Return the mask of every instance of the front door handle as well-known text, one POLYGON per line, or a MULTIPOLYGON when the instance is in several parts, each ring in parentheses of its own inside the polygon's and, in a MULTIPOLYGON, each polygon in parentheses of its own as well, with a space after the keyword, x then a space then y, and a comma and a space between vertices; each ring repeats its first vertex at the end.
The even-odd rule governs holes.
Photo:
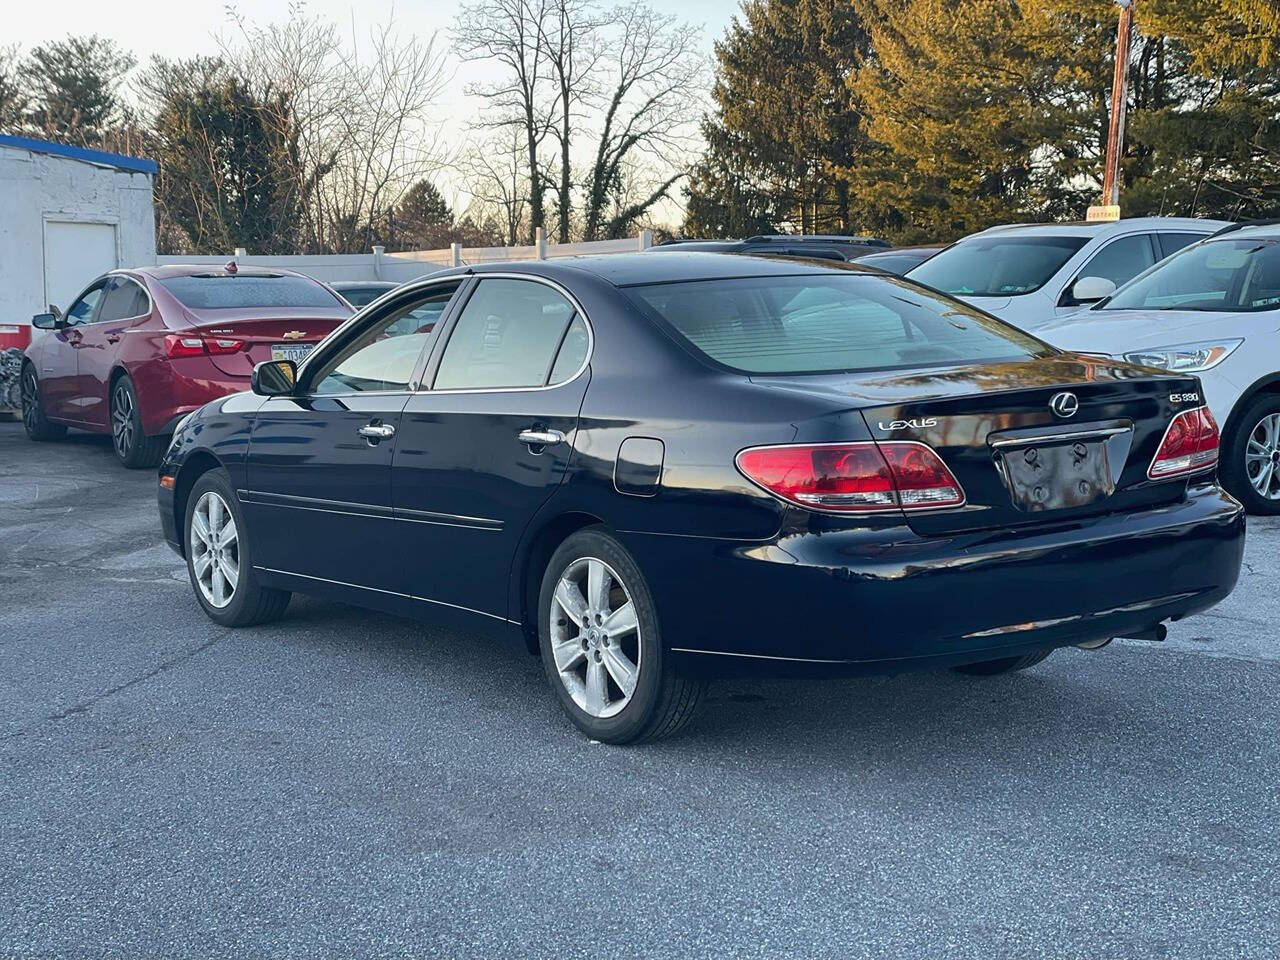
POLYGON ((520 442, 533 446, 545 446, 563 443, 565 439, 565 434, 557 430, 543 430, 530 429, 519 432, 518 437, 520 442))
POLYGON ((370 424, 357 429, 359 435, 372 443, 376 443, 381 440, 389 439, 393 437, 395 433, 395 427, 389 424, 370 424))

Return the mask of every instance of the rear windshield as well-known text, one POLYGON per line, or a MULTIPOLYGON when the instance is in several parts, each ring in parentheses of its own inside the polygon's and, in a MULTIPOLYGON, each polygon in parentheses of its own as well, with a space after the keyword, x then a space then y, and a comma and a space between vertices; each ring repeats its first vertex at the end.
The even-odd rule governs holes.
POLYGON ((670 327, 695 350, 722 366, 750 374, 791 374, 940 366, 979 361, 1017 359, 1052 354, 1051 347, 1002 322, 891 276, 818 274, 809 276, 741 278, 638 286, 627 291, 642 310, 670 327))
POLYGON ((362 307, 368 305, 392 288, 379 286, 363 286, 359 287, 337 287, 338 292, 354 307, 362 307))
POLYGON ((943 250, 907 273, 910 278, 953 295, 1003 297, 1024 295, 1038 290, 1054 276, 1068 260, 1088 242, 1088 238, 1079 236, 1050 236, 1032 237, 1004 236, 1000 237, 981 237, 963 241, 943 250))
POLYGON ((1183 310, 1245 312, 1280 309, 1280 243, 1274 240, 1222 239, 1187 247, 1123 287, 1099 309, 1183 310))
POLYGON ((197 310, 231 308, 321 307, 337 308, 342 305, 325 287, 307 278, 283 275, 246 275, 238 276, 216 275, 174 277, 161 280, 162 285, 186 307, 197 310))

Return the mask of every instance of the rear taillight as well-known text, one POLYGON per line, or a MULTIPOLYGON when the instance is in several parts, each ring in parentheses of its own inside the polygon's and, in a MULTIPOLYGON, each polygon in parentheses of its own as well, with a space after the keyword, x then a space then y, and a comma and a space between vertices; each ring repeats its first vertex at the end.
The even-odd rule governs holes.
POLYGON ((770 446, 744 450, 735 458, 738 469, 750 480, 779 497, 803 507, 828 511, 859 512, 903 509, 908 510, 957 506, 964 503, 964 494, 958 482, 933 449, 919 442, 897 442, 770 446))
POLYGON ((243 342, 235 339, 205 337, 204 342, 206 352, 213 354, 227 354, 236 353, 242 351, 244 346, 243 342))
POLYGON ((199 356, 210 354, 228 354, 240 352, 244 347, 243 341, 226 338, 176 335, 167 335, 164 340, 165 356, 172 358, 199 356))
POLYGON ((1216 464, 1219 450, 1219 429, 1207 406, 1192 410, 1184 411, 1175 416, 1166 431, 1159 448, 1148 470, 1148 478, 1155 480, 1170 478, 1206 469, 1216 464))

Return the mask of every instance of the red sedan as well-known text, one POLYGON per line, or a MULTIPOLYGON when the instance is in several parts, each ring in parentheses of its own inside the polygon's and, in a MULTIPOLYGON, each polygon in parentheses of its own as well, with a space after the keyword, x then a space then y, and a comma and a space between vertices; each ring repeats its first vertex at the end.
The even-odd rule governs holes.
POLYGON ((91 283, 63 314, 40 314, 32 319, 38 333, 26 351, 21 376, 23 422, 32 440, 57 439, 70 427, 112 435, 115 452, 125 467, 156 466, 179 419, 210 400, 248 388, 253 364, 266 359, 299 359, 353 312, 329 287, 311 278, 287 271, 236 266, 234 261, 221 270, 200 266, 170 266, 112 271, 91 283))

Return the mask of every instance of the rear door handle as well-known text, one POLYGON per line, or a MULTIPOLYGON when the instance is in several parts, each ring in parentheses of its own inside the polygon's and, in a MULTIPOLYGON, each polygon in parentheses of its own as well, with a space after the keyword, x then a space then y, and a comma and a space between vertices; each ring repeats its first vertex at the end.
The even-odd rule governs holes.
POLYGON ((121 335, 117 331, 112 331, 107 333, 105 338, 108 342, 113 344, 119 342, 121 335))
POLYGON ((362 437, 374 443, 385 439, 389 439, 393 437, 395 433, 395 427, 389 424, 371 424, 358 428, 357 433, 362 437))
POLYGON ((520 442, 533 446, 545 446, 558 444, 565 441, 565 434, 557 430, 543 430, 530 429, 519 432, 518 437, 520 442))

